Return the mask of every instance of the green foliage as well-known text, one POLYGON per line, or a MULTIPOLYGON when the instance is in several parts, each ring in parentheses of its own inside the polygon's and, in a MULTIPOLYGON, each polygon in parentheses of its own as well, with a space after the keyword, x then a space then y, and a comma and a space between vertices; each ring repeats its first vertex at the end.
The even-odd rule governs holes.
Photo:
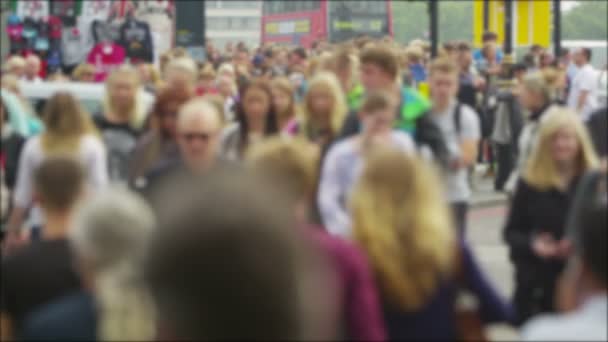
POLYGON ((608 27, 607 23, 608 7, 608 2, 604 0, 598 1, 580 1, 580 4, 564 14, 562 11, 562 38, 565 40, 608 40, 608 27))

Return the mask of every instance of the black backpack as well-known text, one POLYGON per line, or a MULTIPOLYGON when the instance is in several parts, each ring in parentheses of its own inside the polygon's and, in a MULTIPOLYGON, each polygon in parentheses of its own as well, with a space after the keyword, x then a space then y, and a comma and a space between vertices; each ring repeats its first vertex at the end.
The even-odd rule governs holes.
MULTIPOLYGON (((414 136, 414 140, 419 148, 424 146, 430 148, 437 163, 445 170, 449 169, 450 160, 450 156, 443 133, 431 118, 431 112, 428 111, 416 120, 416 127, 414 136)), ((455 108, 453 117, 456 134, 460 136, 461 128, 461 103, 458 103, 455 108)))

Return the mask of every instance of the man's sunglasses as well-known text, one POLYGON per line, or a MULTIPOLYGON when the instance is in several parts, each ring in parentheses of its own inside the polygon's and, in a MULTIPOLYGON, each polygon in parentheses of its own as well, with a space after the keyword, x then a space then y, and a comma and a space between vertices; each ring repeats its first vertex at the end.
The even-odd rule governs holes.
POLYGON ((198 141, 206 142, 210 140, 214 135, 215 134, 203 133, 183 133, 185 134, 181 134, 181 137, 189 143, 195 140, 200 140, 198 141))

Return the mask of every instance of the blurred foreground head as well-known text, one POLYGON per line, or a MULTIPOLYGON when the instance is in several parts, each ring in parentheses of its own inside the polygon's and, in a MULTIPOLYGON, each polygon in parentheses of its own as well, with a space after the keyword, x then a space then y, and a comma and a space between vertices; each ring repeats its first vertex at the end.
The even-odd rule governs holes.
POLYGON ((79 269, 85 285, 93 290, 99 310, 97 334, 100 341, 151 340, 156 336, 155 311, 142 277, 142 265, 155 226, 153 213, 144 201, 132 192, 117 188, 98 193, 84 204, 77 214, 69 234, 71 244, 76 252, 79 269))
POLYGON ((322 315, 321 303, 315 303, 305 290, 311 288, 309 269, 294 227, 293 216, 280 199, 270 195, 269 187, 263 187, 244 174, 224 171, 209 174, 202 183, 175 184, 163 196, 167 204, 160 214, 160 232, 153 244, 146 266, 147 277, 164 326, 160 328, 164 339, 193 340, 241 339, 250 340, 288 340, 321 338, 305 312, 309 305, 314 306, 316 319, 322 315))

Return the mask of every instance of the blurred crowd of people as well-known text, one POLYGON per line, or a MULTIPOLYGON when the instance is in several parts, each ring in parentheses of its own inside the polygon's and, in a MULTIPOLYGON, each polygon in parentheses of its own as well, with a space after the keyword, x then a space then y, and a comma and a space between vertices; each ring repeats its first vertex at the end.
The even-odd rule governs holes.
POLYGON ((337 45, 318 40, 311 49, 266 44, 252 51, 242 43, 219 49, 208 42, 206 63, 196 62, 180 47, 163 54, 158 68, 150 64, 122 65, 105 80, 106 97, 100 113, 88 113, 73 94, 58 91, 40 110, 31 106, 20 91, 21 82, 94 82, 94 65, 80 64, 70 76, 55 73, 46 80, 37 79, 39 60, 10 57, 2 71, 2 212, 3 232, 0 316, 2 340, 215 340, 219 339, 300 340, 352 339, 357 340, 486 340, 485 325, 502 322, 520 328, 524 340, 606 340, 608 270, 606 263, 606 104, 601 95, 602 75, 590 65, 591 50, 583 48, 554 57, 536 45, 520 61, 506 68, 496 34, 487 31, 479 51, 466 42, 445 42, 437 58, 431 58, 428 43, 417 39, 404 46, 389 39, 375 40, 363 36, 337 45), (515 289, 512 300, 505 300, 486 278, 467 242, 467 214, 474 187, 471 175, 479 164, 486 163, 488 175, 495 173, 495 189, 510 194, 511 207, 502 232, 514 267, 515 289), (137 94, 142 88, 156 100, 149 112, 137 94), (598 180, 592 190, 580 190, 594 174, 598 180), (580 208, 576 200, 582 197, 594 199, 580 208))

